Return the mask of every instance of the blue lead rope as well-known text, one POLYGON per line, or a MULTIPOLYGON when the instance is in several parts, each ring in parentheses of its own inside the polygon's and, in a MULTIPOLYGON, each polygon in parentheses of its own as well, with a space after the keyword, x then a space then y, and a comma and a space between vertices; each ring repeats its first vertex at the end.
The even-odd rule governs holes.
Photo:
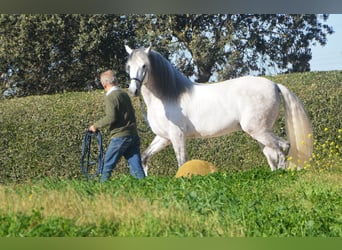
POLYGON ((82 149, 82 153, 80 162, 81 164, 81 170, 82 174, 86 176, 87 179, 92 178, 94 178, 98 176, 102 173, 103 165, 103 151, 102 140, 102 136, 99 130, 98 131, 94 133, 88 130, 87 131, 85 135, 83 144, 82 149), (90 156, 91 154, 91 142, 93 138, 94 138, 97 137, 97 139, 99 150, 99 154, 97 158, 97 161, 92 161, 90 156), (90 171, 92 166, 97 164, 97 171, 94 175, 88 172, 90 171))

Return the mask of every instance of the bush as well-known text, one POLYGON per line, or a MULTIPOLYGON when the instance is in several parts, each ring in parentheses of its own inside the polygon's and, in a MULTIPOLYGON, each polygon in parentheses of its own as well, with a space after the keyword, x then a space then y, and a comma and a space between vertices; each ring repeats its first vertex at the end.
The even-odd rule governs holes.
MULTIPOLYGON (((53 95, 35 96, 5 100, 0 101, 0 143, 1 147, 0 162, 0 183, 26 181, 47 176, 65 178, 82 178, 80 170, 80 161, 82 143, 85 132, 89 125, 103 115, 103 92, 98 90, 93 92, 77 92, 53 95)), ((289 87, 303 102, 313 124, 315 141, 324 143, 327 138, 334 138, 338 136, 338 131, 342 126, 341 108, 342 84, 342 71, 331 71, 281 75, 270 78, 289 87)), ((246 134, 240 132, 218 138, 190 140, 187 145, 189 159, 201 159, 211 162, 221 171, 241 171, 267 164, 265 159, 257 143, 246 134)), ((177 170, 177 162, 171 146, 152 157, 150 163, 149 175, 173 176, 177 170)), ((143 151, 153 139, 152 131, 140 133, 143 151)), ((133 99, 140 129, 146 128, 137 99, 133 99)), ((284 136, 284 118, 282 113, 274 131, 280 136, 284 136)), ((117 167, 116 173, 128 173, 128 169, 125 161, 121 161, 117 167)), ((102 131, 104 139, 104 150, 108 143, 108 131, 102 131)))

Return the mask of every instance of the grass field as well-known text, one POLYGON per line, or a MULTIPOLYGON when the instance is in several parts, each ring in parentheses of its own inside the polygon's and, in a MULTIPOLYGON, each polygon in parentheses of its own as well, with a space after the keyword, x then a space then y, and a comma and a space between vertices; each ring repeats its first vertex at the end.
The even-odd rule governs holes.
POLYGON ((141 181, 137 181, 126 175, 117 176, 109 182, 103 184, 92 181, 75 181, 55 179, 46 179, 27 184, 3 186, 0 189, 0 198, 3 202, 0 207, 0 236, 193 236, 197 237, 214 236, 329 236, 342 237, 342 172, 340 168, 319 173, 311 171, 280 171, 272 172, 267 168, 260 167, 253 170, 233 174, 217 173, 203 177, 194 177, 190 179, 167 177, 149 177, 141 181))
MULTIPOLYGON (((307 236, 342 237, 342 115, 342 71, 282 75, 271 78, 293 90, 303 102, 313 123, 315 144, 312 158, 303 171, 270 171, 257 143, 243 133, 218 138, 188 141, 188 152, 189 158, 207 160, 218 167, 219 172, 208 176, 176 179, 174 175, 177 170, 175 156, 170 147, 156 155, 150 162, 150 176, 144 180, 138 181, 130 177, 124 161, 119 164, 110 182, 101 184, 96 181, 86 181, 80 173, 79 162, 81 146, 85 130, 91 122, 99 118, 103 109, 103 93, 99 91, 87 93, 70 93, 48 96, 33 96, 17 99, 4 100, 0 102, 0 236, 183 236, 217 236, 221 237, 240 236, 307 236)), ((154 136, 151 132, 141 133, 142 149, 146 148, 154 136)), ((282 115, 275 128, 277 134, 284 137, 284 121, 282 115)), ((137 100, 135 99, 139 128, 144 127, 137 100)), ((105 147, 108 131, 103 131, 105 147)))

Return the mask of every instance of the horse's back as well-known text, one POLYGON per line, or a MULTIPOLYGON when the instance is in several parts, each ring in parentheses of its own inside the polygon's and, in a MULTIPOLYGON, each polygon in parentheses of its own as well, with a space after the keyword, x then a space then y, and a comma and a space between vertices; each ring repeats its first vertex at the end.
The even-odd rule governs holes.
POLYGON ((269 91, 275 88, 276 88, 276 84, 270 80, 266 78, 257 76, 242 76, 244 77, 240 77, 212 84, 215 85, 225 85, 229 86, 230 90, 233 91, 240 91, 245 92, 247 89, 250 93, 251 92, 257 93, 261 91, 269 91))
POLYGON ((235 107, 237 112, 240 112, 247 108, 253 108, 250 106, 270 105, 277 103, 279 99, 278 88, 276 84, 270 80, 262 77, 248 76, 238 78, 210 84, 196 84, 191 98, 198 99, 197 101, 203 105, 209 104, 215 107, 218 105, 235 107))

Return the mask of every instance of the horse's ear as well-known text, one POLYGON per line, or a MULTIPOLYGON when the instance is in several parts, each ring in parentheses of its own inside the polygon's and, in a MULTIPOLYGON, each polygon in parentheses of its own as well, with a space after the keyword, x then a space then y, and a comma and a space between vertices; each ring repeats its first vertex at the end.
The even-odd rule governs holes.
POLYGON ((125 48, 128 54, 130 55, 133 51, 128 45, 125 45, 125 48))
POLYGON ((151 49, 151 43, 149 47, 145 49, 145 53, 148 54, 150 53, 151 49))

